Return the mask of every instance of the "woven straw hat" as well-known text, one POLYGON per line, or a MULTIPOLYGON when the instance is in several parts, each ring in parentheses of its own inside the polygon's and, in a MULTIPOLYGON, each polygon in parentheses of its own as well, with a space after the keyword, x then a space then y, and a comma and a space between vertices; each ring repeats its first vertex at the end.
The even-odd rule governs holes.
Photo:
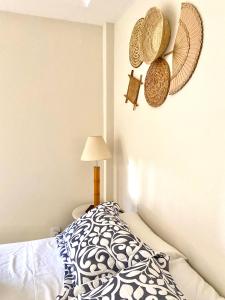
POLYGON ((170 26, 168 21, 161 11, 161 10, 156 7, 152 7, 148 12, 144 20, 143 29, 142 49, 143 55, 143 59, 145 63, 150 64, 164 53, 168 45, 170 38, 170 26))
POLYGON ((133 29, 130 40, 129 49, 129 57, 131 65, 136 68, 140 66, 141 65, 143 61, 142 48, 142 40, 143 26, 144 18, 140 18, 136 23, 133 29))

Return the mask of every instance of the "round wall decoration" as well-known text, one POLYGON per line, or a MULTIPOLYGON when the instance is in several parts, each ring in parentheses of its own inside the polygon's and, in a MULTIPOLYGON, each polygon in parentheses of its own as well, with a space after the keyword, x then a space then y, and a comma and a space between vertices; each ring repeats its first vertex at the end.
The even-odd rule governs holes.
POLYGON ((144 20, 143 29, 142 47, 143 55, 143 59, 145 63, 150 64, 164 53, 168 45, 170 38, 170 28, 169 23, 167 19, 163 14, 157 7, 152 7, 148 12, 144 20))
POLYGON ((191 77, 197 65, 198 61, 201 51, 203 39, 203 26, 201 18, 198 11, 192 4, 188 3, 182 3, 181 9, 181 13, 178 30, 175 42, 173 53, 172 72, 170 88, 169 94, 174 94, 184 87, 191 77))
POLYGON ((143 61, 142 46, 142 38, 143 28, 144 18, 140 18, 136 23, 133 29, 130 40, 129 49, 129 56, 130 62, 133 67, 137 68, 141 65, 143 61))
POLYGON ((170 85, 170 69, 168 64, 166 60, 162 58, 159 58, 151 64, 149 68, 145 79, 145 83, 144 87, 145 91, 145 97, 149 105, 156 107, 160 106, 165 100, 168 94, 170 85))

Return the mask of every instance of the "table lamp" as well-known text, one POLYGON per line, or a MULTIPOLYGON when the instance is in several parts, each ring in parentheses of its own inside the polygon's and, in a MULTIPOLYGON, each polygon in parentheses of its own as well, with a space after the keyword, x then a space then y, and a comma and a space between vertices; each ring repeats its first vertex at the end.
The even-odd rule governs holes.
POLYGON ((82 161, 95 161, 96 163, 94 167, 94 204, 89 207, 87 211, 99 205, 100 203, 100 166, 98 165, 98 161, 102 160, 106 160, 111 158, 111 154, 102 136, 91 136, 87 138, 87 139, 81 158, 82 161))

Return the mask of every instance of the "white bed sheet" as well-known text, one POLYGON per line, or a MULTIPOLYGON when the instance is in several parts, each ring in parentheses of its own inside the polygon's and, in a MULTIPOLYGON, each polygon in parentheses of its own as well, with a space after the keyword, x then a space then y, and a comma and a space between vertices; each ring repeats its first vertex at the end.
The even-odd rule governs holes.
POLYGON ((0 300, 54 300, 61 291, 62 289, 64 273, 64 267, 58 252, 55 238, 50 238, 41 240, 26 242, 0 245, 0 300))

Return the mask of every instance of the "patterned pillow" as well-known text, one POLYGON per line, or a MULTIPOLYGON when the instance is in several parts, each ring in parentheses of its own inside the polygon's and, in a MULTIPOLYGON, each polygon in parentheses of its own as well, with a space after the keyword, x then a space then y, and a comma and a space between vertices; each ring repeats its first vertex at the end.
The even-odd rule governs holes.
POLYGON ((113 202, 106 202, 89 212, 82 216, 79 220, 75 221, 68 226, 64 231, 56 236, 56 238, 60 254, 64 264, 64 287, 63 291, 61 295, 57 296, 57 299, 60 300, 68 299, 69 296, 71 296, 73 287, 77 284, 77 274, 76 265, 71 262, 69 245, 68 243, 75 234, 78 228, 82 227, 83 220, 90 219, 92 215, 93 215, 98 211, 106 212, 112 214, 119 215, 120 208, 119 205, 113 202))
MULTIPOLYGON (((125 299, 134 300, 138 299, 159 300, 185 300, 185 298, 181 291, 179 290, 170 274, 167 270, 161 268, 157 260, 153 256, 146 261, 140 262, 133 266, 127 268, 121 271, 116 275, 109 279, 103 279, 100 281, 89 282, 84 289, 89 291, 72 299, 76 300, 96 300, 125 299)), ((170 258, 166 258, 168 264, 170 258)))
POLYGON ((64 265, 64 286, 62 294, 58 296, 57 297, 58 300, 68 299, 69 295, 70 297, 72 293, 71 287, 73 287, 75 283, 75 279, 74 274, 75 274, 74 269, 74 265, 71 263, 70 258, 68 252, 67 245, 63 238, 62 234, 60 234, 55 238, 57 239, 58 247, 60 251, 60 255, 63 261, 64 265))
POLYGON ((75 286, 81 286, 88 282, 98 279, 107 278, 116 274, 121 270, 136 264, 158 254, 142 242, 134 235, 130 232, 129 228, 119 217, 119 208, 118 204, 111 202, 107 202, 90 211, 83 216, 78 221, 71 224, 57 239, 61 254, 63 258, 65 266, 65 289, 63 293, 64 297, 58 296, 58 299, 69 299, 65 297, 72 296, 72 291, 75 286))
POLYGON ((94 208, 88 212, 86 213, 77 220, 73 222, 61 233, 57 235, 57 241, 61 241, 65 242, 68 240, 68 236, 71 236, 74 232, 74 231, 81 222, 82 224, 82 220, 90 218, 94 213, 99 212, 104 212, 106 211, 111 214, 119 216, 120 208, 120 207, 117 203, 110 201, 108 202, 106 202, 94 208))
MULTIPOLYGON (((77 277, 77 269, 75 263, 71 261, 69 243, 72 237, 76 236, 79 245, 79 228, 81 228, 86 219, 91 221, 91 216, 95 215, 97 212, 107 214, 115 215, 119 215, 119 211, 120 209, 119 205, 113 202, 108 202, 101 205, 82 216, 79 220, 75 221, 65 229, 62 233, 58 234, 56 238, 60 254, 62 258, 64 265, 65 272, 64 273, 64 289, 61 295, 57 296, 57 299, 63 300, 65 299, 69 299, 70 296, 74 287, 78 282, 77 277)), ((84 280, 85 282, 85 277, 84 280)))

